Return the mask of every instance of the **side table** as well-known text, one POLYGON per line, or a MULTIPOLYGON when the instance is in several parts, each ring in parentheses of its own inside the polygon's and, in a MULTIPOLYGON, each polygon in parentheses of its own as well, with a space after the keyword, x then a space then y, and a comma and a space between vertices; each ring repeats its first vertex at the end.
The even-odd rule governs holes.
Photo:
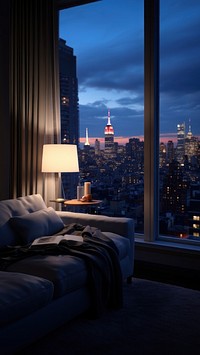
POLYGON ((62 203, 66 206, 70 206, 74 208, 74 210, 76 210, 80 208, 82 209, 83 207, 87 213, 91 213, 92 211, 92 207, 96 206, 102 203, 102 201, 100 200, 94 200, 87 202, 86 201, 84 202, 81 201, 76 199, 72 199, 70 200, 66 200, 62 203))

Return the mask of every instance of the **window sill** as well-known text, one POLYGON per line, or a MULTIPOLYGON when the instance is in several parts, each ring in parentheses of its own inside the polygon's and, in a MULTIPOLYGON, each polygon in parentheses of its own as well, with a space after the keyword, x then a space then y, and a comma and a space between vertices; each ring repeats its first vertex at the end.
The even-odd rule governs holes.
POLYGON ((135 244, 138 245, 142 245, 147 247, 148 248, 153 248, 162 250, 175 251, 183 251, 189 253, 198 253, 199 256, 200 250, 200 245, 189 244, 176 242, 166 241, 158 240, 153 242, 149 242, 145 241, 141 238, 137 238, 136 236, 135 240, 135 244))
POLYGON ((200 245, 187 244, 165 241, 161 241, 161 240, 153 242, 147 242, 141 239, 136 237, 135 240, 135 260, 140 261, 152 263, 156 263, 162 265, 174 266, 179 268, 183 268, 195 270, 200 270, 200 245))

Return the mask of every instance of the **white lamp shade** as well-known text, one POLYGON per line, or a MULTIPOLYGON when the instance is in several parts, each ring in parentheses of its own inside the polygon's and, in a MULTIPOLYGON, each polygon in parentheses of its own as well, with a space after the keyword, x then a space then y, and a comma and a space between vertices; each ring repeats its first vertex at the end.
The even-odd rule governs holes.
POLYGON ((76 145, 68 144, 45 144, 47 145, 43 145, 42 168, 42 172, 79 172, 78 156, 77 151, 77 147, 76 145))

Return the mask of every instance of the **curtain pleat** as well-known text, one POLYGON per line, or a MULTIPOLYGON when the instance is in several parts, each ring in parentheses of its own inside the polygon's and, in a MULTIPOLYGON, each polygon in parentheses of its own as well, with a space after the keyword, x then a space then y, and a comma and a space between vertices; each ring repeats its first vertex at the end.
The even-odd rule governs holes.
POLYGON ((11 98, 10 103, 11 111, 12 133, 11 148, 11 176, 10 181, 13 198, 35 193, 41 193, 47 202, 51 199, 55 198, 57 193, 54 173, 45 177, 41 170, 42 150, 43 144, 52 143, 60 143, 60 104, 59 81, 58 54, 58 14, 55 8, 53 0, 12 0, 11 13, 11 51, 10 76, 11 98))

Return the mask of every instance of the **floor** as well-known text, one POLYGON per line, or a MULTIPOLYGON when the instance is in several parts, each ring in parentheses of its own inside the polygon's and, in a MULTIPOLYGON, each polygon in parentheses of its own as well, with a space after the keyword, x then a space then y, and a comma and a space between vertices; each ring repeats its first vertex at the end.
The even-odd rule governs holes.
POLYGON ((134 276, 140 278, 152 280, 180 286, 193 289, 200 290, 200 276, 198 271, 185 269, 172 267, 158 264, 151 263, 140 261, 135 260, 134 271, 134 276))

